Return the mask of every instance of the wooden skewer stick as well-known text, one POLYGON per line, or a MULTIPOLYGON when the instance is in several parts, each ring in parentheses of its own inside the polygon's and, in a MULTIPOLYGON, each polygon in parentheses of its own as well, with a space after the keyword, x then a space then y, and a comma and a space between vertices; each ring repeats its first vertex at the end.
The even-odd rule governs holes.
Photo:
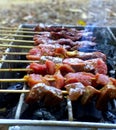
POLYGON ((34 71, 31 69, 23 68, 25 69, 19 68, 15 68, 14 70, 14 68, 2 69, 4 68, 0 69, 0 72, 9 71, 9 72, 16 71, 34 71))
POLYGON ((0 53, 0 55, 27 55, 29 53, 27 52, 28 53, 24 52, 4 52, 0 53))
POLYGON ((1 33, 5 32, 8 33, 19 33, 32 34, 37 34, 39 32, 30 31, 26 31, 14 30, 0 30, 1 33))
MULTIPOLYGON (((29 90, 12 90, 4 89, 0 89, 0 93, 29 93, 31 91, 29 90)), ((68 94, 68 92, 66 91, 62 91, 63 94, 68 94)))
POLYGON ((7 42, 17 42, 26 43, 30 43, 34 44, 34 41, 24 40, 11 39, 6 39, 0 38, 0 41, 7 42))
POLYGON ((24 35, 12 34, 0 34, 0 36, 7 36, 10 37, 8 36, 12 37, 23 38, 33 38, 33 35, 24 35))
POLYGON ((10 63, 30 63, 34 62, 39 63, 41 61, 33 60, 0 60, 0 64, 1 62, 10 63))
POLYGON ((5 44, 0 44, 0 47, 5 47, 9 48, 7 47, 18 48, 23 48, 27 49, 31 49, 35 46, 29 46, 17 45, 5 44))
POLYGON ((0 79, 0 82, 26 82, 28 80, 24 79, 0 79))
POLYGON ((31 91, 29 90, 12 90, 4 89, 0 89, 0 93, 29 93, 31 91))
POLYGON ((2 29, 7 30, 19 30, 17 29, 22 30, 26 30, 33 31, 33 28, 24 28, 20 27, 22 28, 16 27, 0 27, 0 29, 4 30, 2 29))

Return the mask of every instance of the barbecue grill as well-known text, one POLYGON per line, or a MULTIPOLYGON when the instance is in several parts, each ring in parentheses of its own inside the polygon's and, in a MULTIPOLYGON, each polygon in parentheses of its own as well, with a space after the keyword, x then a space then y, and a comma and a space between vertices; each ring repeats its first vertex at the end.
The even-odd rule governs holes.
MULTIPOLYGON (((10 117, 8 116, 9 119, 5 119, 4 114, 0 117, 0 128, 3 129, 15 130, 34 129, 41 129, 45 130, 54 129, 58 130, 65 129, 69 129, 76 130, 77 128, 81 130, 81 129, 86 130, 95 129, 116 129, 116 124, 105 121, 107 122, 102 122, 74 121, 73 114, 73 107, 70 100, 67 97, 67 119, 65 120, 61 120, 57 121, 53 120, 39 120, 25 119, 21 118, 21 114, 23 113, 25 105, 24 100, 25 96, 29 91, 30 90, 26 90, 26 87, 25 80, 21 78, 25 75, 28 70, 29 69, 25 69, 26 65, 32 61, 26 61, 25 56, 29 50, 30 49, 32 48, 33 44, 33 40, 32 40, 34 33, 33 28, 37 25, 33 24, 22 24, 18 28, 14 29, 10 28, 2 28, 1 26, 1 36, 0 41, 4 44, 0 44, 1 47, 6 47, 6 48, 5 52, 1 53, 4 55, 0 61, 0 68, 1 66, 0 73, 0 80, 1 88, 0 93, 10 93, 19 95, 18 98, 15 103, 15 106, 12 106, 13 110, 8 110, 11 111, 10 117), (16 91, 10 90, 9 91, 8 86, 12 86, 16 83, 20 83, 21 85, 21 89, 16 91)), ((115 48, 116 44, 116 39, 115 34, 116 36, 116 31, 114 27, 94 27, 88 26, 87 29, 89 29, 93 31, 93 35, 97 36, 96 37, 96 42, 98 42, 102 44, 97 48, 100 49, 105 53, 109 54, 110 52, 116 54, 116 52, 111 52, 113 51, 106 47, 108 47, 115 48)), ((115 61, 116 57, 114 56, 108 58, 108 61, 111 61, 111 63, 114 68, 113 73, 111 69, 111 75, 116 75, 116 65, 115 61)), ((70 25, 50 25, 49 26, 59 27, 76 28, 80 30, 85 28, 83 27, 76 26, 70 25)), ((116 108, 115 100, 114 99, 110 105, 114 111, 116 108)), ((1 112, 5 110, 0 110, 0 114, 1 112)))

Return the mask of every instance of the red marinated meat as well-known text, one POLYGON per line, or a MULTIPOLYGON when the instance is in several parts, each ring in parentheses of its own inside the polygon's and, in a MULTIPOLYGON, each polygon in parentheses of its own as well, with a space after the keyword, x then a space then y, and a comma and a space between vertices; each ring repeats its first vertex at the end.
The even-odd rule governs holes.
POLYGON ((101 59, 99 59, 95 61, 95 73, 106 74, 107 74, 108 69, 106 63, 101 59))
POLYGON ((53 86, 54 86, 59 89, 60 89, 64 88, 65 82, 64 78, 61 73, 62 72, 58 71, 52 76, 56 79, 55 80, 53 84, 53 86))
POLYGON ((49 82, 42 76, 38 74, 31 74, 23 77, 25 78, 23 79, 26 79, 28 85, 31 89, 35 84, 40 83, 46 83, 44 84, 49 85, 49 82))
POLYGON ((32 72, 36 74, 40 74, 45 75, 47 70, 47 66, 44 64, 39 64, 34 62, 30 64, 27 68, 33 69, 32 70, 32 72))
POLYGON ((107 75, 101 74, 96 74, 96 83, 103 86, 107 85, 110 81, 111 82, 109 77, 107 75))
POLYGON ((46 69, 46 73, 52 75, 55 73, 55 63, 52 61, 48 60, 47 59, 45 63, 46 69))
POLYGON ((95 75, 94 75, 90 73, 82 72, 78 72, 76 73, 69 73, 65 75, 66 80, 65 81, 66 85, 67 84, 78 82, 81 82, 84 86, 88 86, 88 85, 92 86, 92 83, 95 79, 95 75))
POLYGON ((27 59, 30 60, 39 60, 42 55, 42 52, 39 46, 37 46, 29 50, 28 54, 26 56, 27 59))
POLYGON ((74 72, 76 71, 72 68, 73 67, 67 64, 57 64, 56 67, 57 67, 56 70, 60 70, 60 72, 61 72, 63 76, 70 72, 74 72))

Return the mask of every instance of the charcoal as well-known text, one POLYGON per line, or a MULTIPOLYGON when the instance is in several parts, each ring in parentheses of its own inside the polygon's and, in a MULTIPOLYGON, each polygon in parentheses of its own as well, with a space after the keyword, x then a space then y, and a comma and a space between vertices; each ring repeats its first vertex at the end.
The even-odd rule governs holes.
POLYGON ((96 109, 95 105, 95 101, 92 100, 92 101, 85 105, 82 105, 81 101, 79 100, 72 103, 73 112, 74 118, 74 119, 78 121, 85 121, 92 122, 96 122, 100 121, 100 120, 102 117, 102 112, 96 109))
POLYGON ((32 119, 36 119, 40 120, 44 119, 45 120, 56 120, 56 119, 50 112, 45 109, 47 108, 41 108, 37 110, 36 110, 33 115, 32 119))
POLYGON ((104 121, 105 122, 112 123, 116 123, 116 114, 112 113, 114 112, 108 111, 106 111, 102 113, 104 121))
POLYGON ((68 114, 67 109, 67 107, 66 100, 63 100, 59 105, 52 107, 51 106, 47 107, 41 102, 38 102, 28 105, 25 107, 25 104, 22 106, 26 108, 25 109, 22 113, 21 111, 21 117, 19 118, 24 119, 31 119, 46 120, 68 120, 68 117, 67 112, 68 114))
POLYGON ((23 104, 20 117, 22 119, 32 119, 34 111, 35 112, 39 107, 40 109, 39 103, 36 102, 36 103, 29 104, 29 105, 25 103, 23 104))
MULTIPOLYGON (((20 94, 14 93, 0 93, 0 108, 6 107, 13 106, 18 102, 20 94)), ((23 84, 21 83, 17 83, 15 84, 10 86, 6 89, 15 90, 21 90, 23 88, 23 84)))

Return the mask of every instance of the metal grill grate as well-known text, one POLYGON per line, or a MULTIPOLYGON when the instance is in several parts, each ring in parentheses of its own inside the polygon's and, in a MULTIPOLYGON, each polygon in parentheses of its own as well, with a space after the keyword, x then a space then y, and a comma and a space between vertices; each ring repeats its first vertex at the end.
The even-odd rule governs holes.
MULTIPOLYGON (((24 68, 20 68, 20 64, 21 66, 23 63, 24 66, 33 61, 28 61, 23 58, 27 53, 29 50, 29 49, 33 47, 33 43, 32 38, 34 34, 33 29, 36 25, 29 25, 25 24, 27 25, 22 25, 17 29, 5 28, 1 28, 1 33, 0 37, 1 44, 0 42, 0 47, 4 47, 8 48, 5 51, 0 53, 4 55, 0 61, 1 62, 0 65, 1 69, 0 70, 0 77, 1 89, 7 89, 7 86, 14 84, 14 82, 26 82, 23 80, 25 79, 16 78, 19 76, 16 76, 16 72, 24 72, 29 71, 24 68), (17 67, 18 65, 18 69, 17 67)), ((67 97, 68 121, 46 121, 24 120, 20 120, 20 117, 24 101, 25 93, 29 92, 27 89, 25 92, 26 87, 25 83, 23 85, 23 89, 18 93, 21 93, 19 100, 14 116, 14 120, 12 119, 5 119, 0 120, 0 124, 11 125, 28 125, 47 126, 52 126, 52 127, 56 125, 56 127, 62 127, 62 129, 66 128, 67 127, 72 127, 72 129, 74 129, 78 127, 86 129, 93 128, 97 129, 98 128, 116 128, 116 126, 115 124, 111 124, 105 123, 107 124, 101 123, 76 122, 78 121, 73 122, 73 117, 72 104, 71 102, 67 97)), ((112 28, 108 27, 95 27, 95 32, 94 32, 98 37, 98 39, 96 40, 100 41, 104 40, 104 35, 101 40, 100 38, 99 40, 99 33, 101 30, 105 30, 105 34, 104 34, 105 36, 107 32, 108 39, 107 37, 108 42, 113 43, 114 43, 114 47, 116 44, 115 45, 115 40, 114 29, 112 33, 112 28)), ((68 26, 64 25, 64 27, 73 27, 79 29, 83 29, 83 27, 68 26)), ((10 91, 8 90, 6 91, 10 93, 10 91)), ((1 93, 5 91, 0 91, 1 93)), ((16 92, 15 90, 14 93, 16 92)))

